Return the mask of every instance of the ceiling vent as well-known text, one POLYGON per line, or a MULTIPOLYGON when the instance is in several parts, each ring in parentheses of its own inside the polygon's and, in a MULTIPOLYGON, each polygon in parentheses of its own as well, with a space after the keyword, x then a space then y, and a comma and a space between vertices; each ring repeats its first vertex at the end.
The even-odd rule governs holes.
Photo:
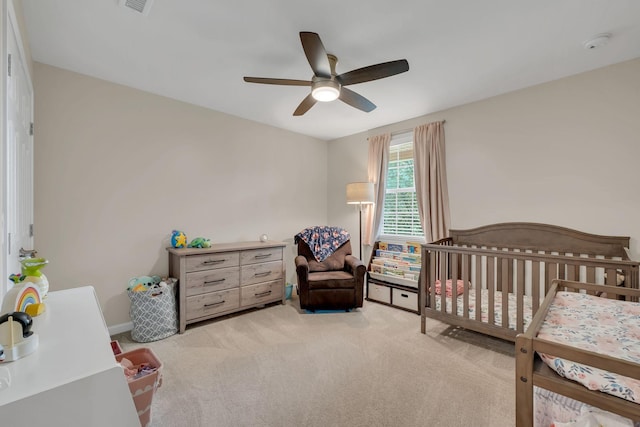
POLYGON ((120 0, 120 5, 142 14, 147 16, 152 5, 154 0, 120 0))

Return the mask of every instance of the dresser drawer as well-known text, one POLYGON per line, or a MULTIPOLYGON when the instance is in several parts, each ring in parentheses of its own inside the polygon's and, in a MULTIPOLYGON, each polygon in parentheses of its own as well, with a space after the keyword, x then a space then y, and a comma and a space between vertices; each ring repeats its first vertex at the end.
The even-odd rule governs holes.
POLYGON ((282 280, 278 280, 269 282, 240 287, 240 302, 241 306, 248 306, 282 299, 284 285, 282 280))
POLYGON ((377 301, 382 302, 389 304, 391 303, 391 289, 387 286, 382 285, 370 282, 368 284, 368 293, 367 298, 377 301))
POLYGON ((217 253, 188 256, 186 260, 186 268, 187 272, 199 271, 203 270, 235 266, 239 266, 239 252, 223 252, 221 253, 217 253))
POLYGON ((392 291, 392 305, 404 308, 415 311, 419 310, 418 303, 418 293, 412 292, 395 288, 392 291))
POLYGON ((283 278, 283 263, 280 261, 275 261, 273 262, 266 262, 258 264, 250 264, 241 266, 241 271, 240 278, 242 286, 246 285, 275 280, 283 278))
POLYGON ((239 288, 235 288, 226 290, 188 297, 186 299, 186 320, 190 320, 234 309, 239 307, 239 288))
POLYGON ((258 249, 242 251, 240 257, 240 264, 242 265, 260 263, 279 260, 282 260, 283 254, 283 249, 280 247, 270 248, 258 249))
POLYGON ((186 294, 188 296, 196 295, 208 292, 212 292, 231 288, 239 286, 240 271, 239 267, 226 267, 187 273, 186 294))

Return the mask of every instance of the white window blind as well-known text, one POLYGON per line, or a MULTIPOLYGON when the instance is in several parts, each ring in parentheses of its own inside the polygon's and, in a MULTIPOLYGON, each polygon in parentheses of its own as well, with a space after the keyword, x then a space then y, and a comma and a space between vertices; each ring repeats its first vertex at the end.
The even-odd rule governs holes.
POLYGON ((423 238, 423 232, 420 222, 415 189, 412 133, 407 133, 392 137, 389 155, 389 160, 386 184, 385 199, 383 209, 383 226, 382 234, 387 236, 412 237, 423 238))

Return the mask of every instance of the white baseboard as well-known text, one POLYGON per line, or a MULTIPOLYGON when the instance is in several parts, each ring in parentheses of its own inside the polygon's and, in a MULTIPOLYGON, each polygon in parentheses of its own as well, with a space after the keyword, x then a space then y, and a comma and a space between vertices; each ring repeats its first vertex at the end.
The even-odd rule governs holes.
POLYGON ((121 324, 110 326, 108 327, 108 331, 110 335, 111 336, 122 333, 130 331, 134 328, 132 322, 127 322, 121 324))

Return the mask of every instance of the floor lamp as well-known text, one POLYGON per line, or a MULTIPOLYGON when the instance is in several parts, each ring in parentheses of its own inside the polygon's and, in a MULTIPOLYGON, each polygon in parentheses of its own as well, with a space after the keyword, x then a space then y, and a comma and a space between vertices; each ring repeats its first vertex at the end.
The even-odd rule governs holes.
POLYGON ((347 204, 354 204, 358 205, 359 215, 359 257, 362 261, 362 206, 365 205, 374 203, 374 188, 373 183, 367 182, 356 182, 347 184, 346 189, 347 204))

